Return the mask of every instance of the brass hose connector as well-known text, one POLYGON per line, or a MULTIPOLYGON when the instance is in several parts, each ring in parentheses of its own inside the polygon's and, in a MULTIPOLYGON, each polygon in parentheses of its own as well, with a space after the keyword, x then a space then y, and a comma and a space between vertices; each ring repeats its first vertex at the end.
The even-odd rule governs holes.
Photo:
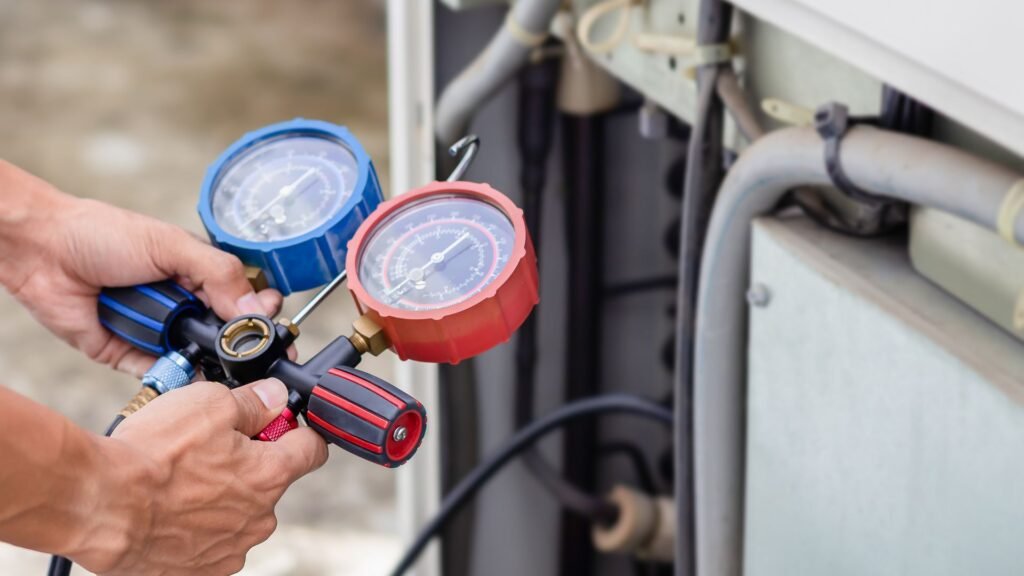
POLYGON ((370 353, 375 356, 380 355, 392 345, 382 327, 365 314, 353 321, 353 333, 349 338, 353 345, 360 354, 370 353))
POLYGON ((126 418, 138 411, 159 395, 157 391, 147 386, 143 386, 119 413, 126 418))

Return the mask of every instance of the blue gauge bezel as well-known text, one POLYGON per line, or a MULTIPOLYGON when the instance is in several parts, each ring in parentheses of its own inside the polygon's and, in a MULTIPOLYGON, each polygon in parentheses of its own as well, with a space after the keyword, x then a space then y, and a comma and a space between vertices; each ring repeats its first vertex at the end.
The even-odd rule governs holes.
POLYGON ((198 206, 200 217, 212 242, 220 248, 236 255, 247 264, 264 268, 271 285, 287 295, 292 292, 314 288, 328 282, 344 268, 347 241, 365 218, 383 199, 378 180, 371 159, 357 139, 345 127, 322 121, 298 118, 293 120, 276 123, 246 134, 226 149, 208 169, 203 181, 198 206), (352 154, 356 163, 358 174, 352 194, 334 216, 312 230, 288 239, 264 242, 256 242, 237 237, 220 226, 213 213, 212 204, 214 190, 222 174, 238 157, 254 147, 273 139, 304 135, 321 136, 336 140, 352 154), (296 270, 305 266, 312 266, 319 269, 296 270))

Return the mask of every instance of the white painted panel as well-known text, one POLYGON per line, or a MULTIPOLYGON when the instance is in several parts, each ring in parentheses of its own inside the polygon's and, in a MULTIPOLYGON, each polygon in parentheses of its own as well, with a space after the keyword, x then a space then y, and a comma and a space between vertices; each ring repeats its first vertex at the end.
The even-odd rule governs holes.
POLYGON ((808 224, 766 220, 755 225, 752 279, 770 287, 771 303, 751 311, 745 540, 745 573, 749 575, 907 575, 950 576, 968 574, 1005 575, 1024 573, 1024 549, 1016 536, 1024 521, 1024 403, 1024 346, 912 271, 901 239, 887 242, 855 240, 825 232, 808 224))
POLYGON ((1021 74, 1019 40, 1024 20, 1024 3, 1001 0, 975 0, 971 2, 955 2, 949 0, 735 0, 735 4, 759 18, 771 22, 910 94, 1020 154, 1024 152, 1024 80, 1021 74))

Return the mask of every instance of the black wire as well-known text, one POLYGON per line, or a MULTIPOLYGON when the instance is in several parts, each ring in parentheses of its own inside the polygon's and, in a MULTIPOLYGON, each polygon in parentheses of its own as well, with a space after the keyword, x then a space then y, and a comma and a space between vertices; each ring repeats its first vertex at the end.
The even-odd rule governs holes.
MULTIPOLYGON (((48 576, 69 576, 74 563, 65 557, 53 555, 48 570, 48 576)), ((110 437, 125 418, 124 414, 118 414, 105 431, 104 436, 110 437)))
POLYGON ((573 420, 598 414, 613 412, 629 413, 647 417, 670 425, 673 421, 672 412, 659 404, 637 396, 626 394, 605 394, 568 403, 542 417, 535 420, 514 434, 504 446, 481 463, 453 488, 444 499, 440 510, 420 532, 392 571, 390 576, 400 576, 410 569, 431 540, 483 485, 517 455, 532 445, 540 438, 551 431, 564 426, 573 420))

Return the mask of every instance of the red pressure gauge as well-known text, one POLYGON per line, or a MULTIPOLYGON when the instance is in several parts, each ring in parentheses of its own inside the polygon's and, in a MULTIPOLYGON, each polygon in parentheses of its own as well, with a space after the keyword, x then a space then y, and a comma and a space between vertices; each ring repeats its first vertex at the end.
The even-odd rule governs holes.
POLYGON ((365 220, 349 243, 347 260, 348 286, 361 313, 368 315, 383 328, 399 358, 419 361, 457 363, 507 341, 539 301, 536 257, 521 210, 505 196, 486 184, 459 181, 432 183, 383 203, 365 220))

